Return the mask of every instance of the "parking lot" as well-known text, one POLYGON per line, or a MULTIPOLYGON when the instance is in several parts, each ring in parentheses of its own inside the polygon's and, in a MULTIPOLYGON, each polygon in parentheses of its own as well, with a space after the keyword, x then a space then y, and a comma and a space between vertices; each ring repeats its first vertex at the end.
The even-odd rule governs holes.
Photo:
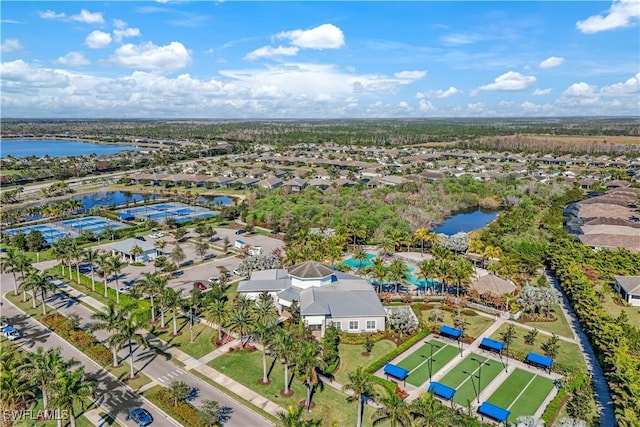
MULTIPOLYGON (((231 273, 240 265, 241 259, 236 256, 240 251, 234 248, 235 240, 242 240, 246 245, 262 247, 263 253, 272 251, 277 248, 284 248, 284 244, 281 240, 266 236, 255 234, 235 234, 235 230, 216 228, 216 237, 220 239, 212 243, 207 253, 212 259, 202 262, 202 258, 196 254, 195 246, 191 239, 197 238, 197 234, 191 231, 185 236, 186 240, 179 244, 185 255, 185 259, 181 264, 188 264, 180 269, 178 275, 169 280, 168 286, 174 289, 180 289, 187 293, 191 290, 194 282, 201 282, 208 286, 209 277, 220 275, 219 267, 224 266, 231 274, 230 281, 240 280, 240 277, 231 273), (229 242, 229 254, 225 255, 223 249, 225 236, 229 242)), ((143 266, 135 266, 127 264, 120 274, 118 282, 121 287, 135 284, 136 280, 145 272, 151 273, 155 271, 153 261, 149 261, 143 266)), ((161 241, 167 242, 162 251, 168 259, 175 246, 172 235, 165 233, 163 237, 154 239, 149 235, 145 236, 146 241, 155 244, 161 241)), ((110 253, 108 243, 94 247, 110 253)), ((109 285, 115 288, 115 281, 110 281, 109 285)))

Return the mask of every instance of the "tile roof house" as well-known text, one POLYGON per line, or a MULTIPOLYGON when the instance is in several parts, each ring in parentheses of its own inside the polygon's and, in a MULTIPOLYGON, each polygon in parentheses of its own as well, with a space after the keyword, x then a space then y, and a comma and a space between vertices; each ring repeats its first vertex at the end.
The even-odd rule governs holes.
POLYGON ((290 306, 295 299, 299 303, 301 317, 306 327, 323 335, 327 326, 333 325, 342 331, 356 333, 381 331, 385 329, 386 313, 371 283, 359 277, 333 270, 330 266, 314 261, 307 261, 285 269, 273 269, 253 272, 249 280, 240 282, 237 291, 250 299, 257 299, 261 293, 267 292, 273 299, 280 311, 290 306))
POLYGON ((616 291, 620 293, 622 297, 629 305, 634 306, 640 306, 640 276, 614 276, 615 283, 614 286, 616 291))

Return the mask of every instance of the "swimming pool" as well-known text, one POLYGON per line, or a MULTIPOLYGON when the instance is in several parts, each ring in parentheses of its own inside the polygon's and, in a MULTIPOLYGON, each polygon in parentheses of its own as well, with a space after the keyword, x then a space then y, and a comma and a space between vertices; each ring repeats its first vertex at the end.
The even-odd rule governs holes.
POLYGON ((348 266, 350 268, 362 268, 370 266, 374 265, 373 264, 372 260, 377 255, 370 253, 366 253, 368 259, 360 261, 353 258, 350 258, 341 262, 341 264, 348 266))

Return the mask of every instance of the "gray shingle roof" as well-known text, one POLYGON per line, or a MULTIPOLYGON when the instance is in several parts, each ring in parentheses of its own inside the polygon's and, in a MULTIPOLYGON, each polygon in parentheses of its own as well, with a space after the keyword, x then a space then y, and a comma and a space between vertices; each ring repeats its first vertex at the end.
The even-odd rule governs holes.
POLYGON ((640 294, 640 276, 614 276, 615 279, 625 291, 628 294, 640 294))
POLYGON ((291 285, 290 279, 272 279, 270 280, 257 280, 241 281, 238 286, 238 292, 251 292, 274 291, 281 291, 290 287, 291 285))
POLYGON ((125 240, 111 244, 110 248, 118 252, 123 253, 127 255, 131 255, 131 250, 136 246, 140 247, 144 252, 152 251, 156 250, 155 246, 148 242, 132 238, 130 238, 125 240))
POLYGON ((307 261, 293 266, 289 268, 288 273, 292 276, 299 278, 323 278, 334 274, 334 270, 330 267, 321 263, 314 261, 307 261))

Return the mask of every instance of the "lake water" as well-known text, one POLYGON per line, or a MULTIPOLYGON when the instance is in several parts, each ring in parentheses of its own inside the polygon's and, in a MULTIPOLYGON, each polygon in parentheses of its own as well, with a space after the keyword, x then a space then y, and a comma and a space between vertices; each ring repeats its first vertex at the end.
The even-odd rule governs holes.
POLYGON ((461 212, 452 216, 447 219, 440 225, 432 230, 436 233, 440 233, 448 235, 452 235, 461 232, 469 232, 481 228, 485 226, 496 218, 499 212, 495 211, 478 209, 470 212, 461 212))
MULTIPOLYGON (((71 197, 73 198, 82 201, 84 209, 88 210, 96 206, 103 206, 107 207, 123 205, 127 203, 132 204, 135 202, 139 202, 144 200, 144 196, 142 194, 129 192, 118 191, 102 192, 90 193, 71 197)), ((160 197, 149 194, 147 196, 149 201, 160 197)))
POLYGON ((211 205, 218 205, 229 206, 234 203, 234 199, 228 196, 201 196, 196 199, 197 202, 202 203, 207 203, 211 205))
POLYGON ((141 148, 125 145, 110 145, 90 143, 68 140, 24 139, 4 139, 0 141, 0 157, 4 158, 10 155, 21 158, 30 156, 41 157, 48 155, 51 157, 56 157, 86 155, 95 154, 99 155, 108 154, 116 154, 125 151, 139 151, 141 148))

